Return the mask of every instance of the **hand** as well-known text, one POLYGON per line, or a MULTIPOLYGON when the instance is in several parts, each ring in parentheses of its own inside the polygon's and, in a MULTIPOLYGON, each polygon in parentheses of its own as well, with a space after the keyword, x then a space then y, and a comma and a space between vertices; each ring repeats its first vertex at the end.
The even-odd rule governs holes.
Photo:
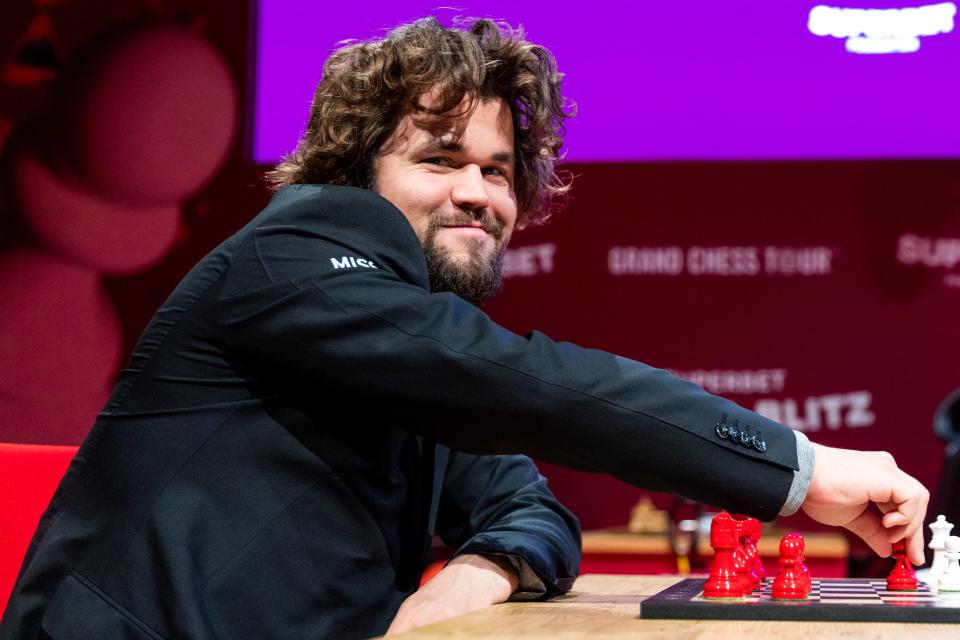
POLYGON ((427 583, 403 602, 385 635, 396 634, 437 622, 507 600, 518 587, 519 579, 508 560, 494 557, 471 554, 464 554, 453 559, 427 583))
POLYGON ((890 555, 893 542, 906 539, 907 557, 916 566, 924 563, 923 531, 922 527, 929 499, 929 491, 916 480, 899 469, 893 457, 887 452, 867 452, 833 448, 815 444, 815 465, 809 488, 802 509, 810 518, 825 524, 844 527, 863 539, 875 552, 885 557, 890 555), (871 502, 877 506, 882 516, 870 509, 871 502))

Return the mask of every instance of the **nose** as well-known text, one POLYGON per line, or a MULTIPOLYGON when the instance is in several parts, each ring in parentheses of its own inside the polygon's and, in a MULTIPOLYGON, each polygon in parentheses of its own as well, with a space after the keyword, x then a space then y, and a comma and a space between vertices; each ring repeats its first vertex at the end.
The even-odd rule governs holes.
POLYGON ((466 164, 456 172, 455 180, 451 190, 451 199, 454 205, 461 209, 475 212, 485 210, 490 204, 485 182, 480 167, 475 164, 466 164))

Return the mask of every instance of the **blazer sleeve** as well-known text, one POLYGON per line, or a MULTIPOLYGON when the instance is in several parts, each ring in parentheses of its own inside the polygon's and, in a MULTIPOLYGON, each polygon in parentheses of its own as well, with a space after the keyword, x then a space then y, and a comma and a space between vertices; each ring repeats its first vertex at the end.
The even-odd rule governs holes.
POLYGON ((283 216, 268 216, 243 237, 219 286, 218 321, 224 350, 268 375, 280 376, 294 384, 346 395, 386 408, 422 435, 456 450, 480 454, 520 454, 579 469, 608 473, 636 486, 673 493, 768 520, 775 517, 786 499, 797 465, 796 440, 791 430, 654 367, 611 354, 554 341, 537 331, 521 337, 499 326, 478 308, 451 294, 428 292, 423 252, 403 214, 385 200, 365 190, 339 189, 326 196, 305 197, 283 206, 283 216))
POLYGON ((519 455, 505 456, 482 456, 450 451, 439 507, 436 532, 445 543, 456 550, 455 556, 470 553, 505 556, 512 560, 520 578, 519 596, 528 599, 539 596, 550 597, 569 591, 578 573, 581 554, 580 531, 576 517, 558 502, 549 489, 546 480, 528 457, 519 455))

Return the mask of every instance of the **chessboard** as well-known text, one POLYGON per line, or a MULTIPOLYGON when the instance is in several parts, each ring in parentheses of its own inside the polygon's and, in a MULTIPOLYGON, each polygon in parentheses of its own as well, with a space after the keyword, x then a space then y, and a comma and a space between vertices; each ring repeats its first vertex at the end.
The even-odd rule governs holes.
POLYGON ((929 590, 926 584, 920 583, 917 591, 889 591, 885 580, 861 579, 856 578, 812 579, 812 591, 804 601, 773 600, 771 596, 772 578, 764 580, 760 589, 748 596, 737 599, 711 600, 702 597, 705 578, 689 578, 682 581, 641 602, 640 617, 646 619, 782 620, 810 621, 960 623, 960 598, 941 597, 929 590))

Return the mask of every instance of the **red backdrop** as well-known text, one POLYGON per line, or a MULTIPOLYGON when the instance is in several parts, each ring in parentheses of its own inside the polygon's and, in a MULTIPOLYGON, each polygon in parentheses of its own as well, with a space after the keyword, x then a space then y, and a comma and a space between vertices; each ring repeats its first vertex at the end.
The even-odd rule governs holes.
MULTIPOLYGON (((939 473, 942 445, 931 433, 930 418, 944 395, 960 385, 959 345, 954 337, 960 289, 960 161, 753 163, 573 166, 577 178, 570 206, 548 226, 518 233, 508 257, 506 290, 487 307, 493 317, 516 332, 540 329, 557 339, 603 348, 693 377, 746 406, 774 413, 826 444, 893 451, 902 466, 933 490, 939 473)), ((144 324, 187 270, 208 251, 257 213, 270 196, 258 185, 259 169, 246 160, 244 144, 237 144, 212 184, 183 204, 177 244, 161 264, 137 275, 106 277, 105 285, 119 312, 127 356, 144 324)), ((580 516, 585 529, 625 523, 640 491, 607 478, 544 466, 556 492, 580 516)), ((167 8, 165 19, 184 10, 228 61, 241 95, 246 93, 248 23, 245 3, 173 2, 136 5, 167 8)), ((101 0, 97 12, 83 10, 89 3, 65 2, 52 7, 55 51, 67 58, 71 48, 129 16, 135 3, 101 0)), ((34 105, 39 112, 51 94, 43 83, 27 88, 4 88, 3 96, 20 96, 2 103, 0 123, 26 122, 34 105)), ((0 440, 17 433, 19 440, 76 444, 89 426, 89 417, 80 416, 72 433, 52 433, 45 424, 0 425, 0 440)), ((33 242, 7 215, 0 236, 3 250, 33 242)), ((26 1, 16 3, 25 26, 37 10, 26 1)), ((18 47, 0 41, 6 62, 16 58, 18 47)))
MULTIPOLYGON (((517 236, 507 260, 507 288, 488 308, 495 318, 520 333, 537 327, 557 339, 605 349, 674 371, 740 403, 805 431, 814 440, 828 445, 891 451, 906 470, 934 489, 944 448, 931 431, 931 416, 946 394, 960 385, 960 342, 955 338, 960 295, 960 164, 953 162, 826 163, 617 165, 580 167, 571 206, 550 225, 517 236)), ((548 467, 556 491, 572 504, 587 528, 625 523, 637 493, 608 478, 548 467)))

